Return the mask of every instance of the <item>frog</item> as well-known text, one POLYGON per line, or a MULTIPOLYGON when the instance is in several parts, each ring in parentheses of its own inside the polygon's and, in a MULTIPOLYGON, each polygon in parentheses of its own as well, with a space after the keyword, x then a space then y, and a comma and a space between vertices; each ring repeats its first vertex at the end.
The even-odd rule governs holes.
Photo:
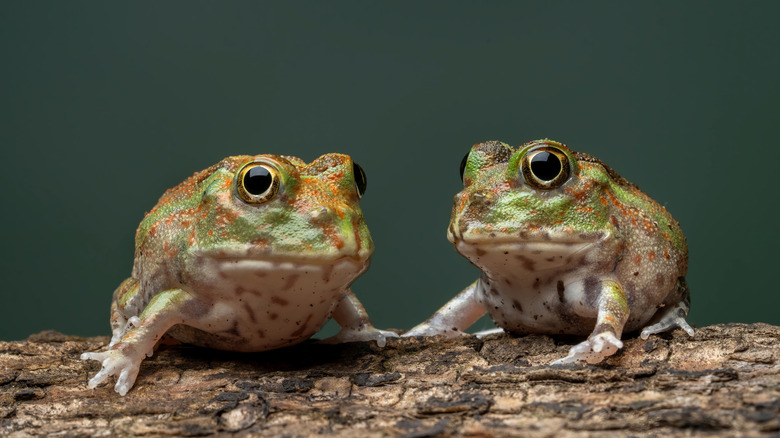
POLYGON ((460 172, 464 187, 455 197, 446 236, 458 252, 481 271, 479 278, 463 290, 426 320, 401 336, 459 336, 487 312, 499 329, 486 332, 506 331, 515 334, 565 335, 586 338, 570 348, 568 354, 550 364, 600 363, 623 347, 622 334, 641 330, 640 338, 679 328, 692 337, 695 333, 686 320, 690 307, 690 292, 685 278, 688 264, 687 242, 679 224, 665 208, 597 158, 587 154, 573 151, 563 144, 549 139, 539 139, 514 147, 496 140, 474 144, 461 163, 460 172))
POLYGON ((351 289, 352 282, 368 269, 374 246, 359 203, 367 187, 366 172, 346 154, 325 154, 308 164, 297 157, 267 154, 230 156, 164 192, 152 210, 146 213, 136 232, 134 261, 131 276, 122 282, 113 293, 110 314, 112 336, 106 351, 83 353, 81 359, 101 361, 102 367, 87 385, 93 389, 112 375, 117 377, 114 389, 123 397, 134 386, 143 358, 150 356, 164 334, 176 341, 219 350, 246 352, 260 352, 298 344, 312 337, 332 317, 342 329, 325 343, 373 341, 381 348, 397 333, 374 328, 365 309, 351 289))

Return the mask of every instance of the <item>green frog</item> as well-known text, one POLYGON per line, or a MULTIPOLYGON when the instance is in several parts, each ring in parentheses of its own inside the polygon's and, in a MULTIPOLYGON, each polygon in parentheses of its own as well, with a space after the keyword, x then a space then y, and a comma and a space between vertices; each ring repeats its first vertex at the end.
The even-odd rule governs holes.
POLYGON ((562 144, 551 140, 536 140, 515 148, 496 141, 475 144, 460 165, 464 189, 455 196, 447 235, 457 251, 482 271, 482 276, 422 323, 402 336, 459 335, 487 312, 501 329, 518 334, 560 334, 587 336, 586 340, 572 347, 567 356, 552 363, 563 364, 583 360, 589 363, 599 363, 622 347, 621 334, 641 330, 641 337, 680 327, 693 337, 693 330, 685 321, 690 305, 689 290, 685 280, 688 261, 687 243, 679 225, 664 208, 599 160, 589 155, 572 151, 562 144))
POLYGON ((103 367, 87 384, 92 389, 110 376, 117 376, 115 390, 123 396, 133 387, 144 355, 150 356, 157 341, 166 333, 183 342, 222 350, 256 352, 292 345, 310 338, 331 316, 343 329, 328 342, 375 341, 380 347, 396 333, 374 329, 363 306, 349 288, 352 282, 367 269, 374 246, 358 202, 366 190, 365 172, 348 155, 326 154, 308 164, 296 157, 273 155, 231 156, 166 191, 137 228, 133 273, 114 292, 111 308, 112 339, 107 351, 84 353, 81 358, 100 361, 103 367))

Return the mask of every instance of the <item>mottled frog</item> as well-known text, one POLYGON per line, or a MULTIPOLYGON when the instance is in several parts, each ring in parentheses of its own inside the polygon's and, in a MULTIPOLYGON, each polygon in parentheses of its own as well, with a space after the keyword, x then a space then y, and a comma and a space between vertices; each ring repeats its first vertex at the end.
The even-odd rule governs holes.
POLYGON ((115 390, 124 396, 134 384, 142 360, 166 332, 179 341, 222 350, 256 352, 292 345, 310 338, 332 316, 342 329, 330 342, 373 340, 383 347, 387 337, 396 337, 395 333, 374 328, 361 304, 348 287, 368 267, 373 245, 358 202, 366 187, 365 173, 349 156, 329 153, 308 164, 295 157, 271 155, 229 157, 165 192, 153 209, 146 214, 137 231, 133 273, 114 292, 111 308, 112 337, 108 351, 84 353, 81 358, 100 361, 103 367, 88 383, 93 388, 111 375, 117 375, 115 390))
POLYGON ((457 251, 482 271, 482 276, 424 322, 403 335, 459 335, 486 312, 499 327, 514 333, 588 335, 588 339, 571 348, 569 354, 554 363, 568 363, 582 360, 596 364, 622 347, 621 334, 642 329, 641 337, 679 327, 692 336, 694 332, 685 320, 689 309, 689 292, 685 279, 688 261, 687 243, 679 225, 664 208, 599 160, 589 155, 572 151, 562 144, 548 140, 537 140, 516 149, 497 141, 475 144, 460 166, 464 189, 455 196, 448 236, 457 251))

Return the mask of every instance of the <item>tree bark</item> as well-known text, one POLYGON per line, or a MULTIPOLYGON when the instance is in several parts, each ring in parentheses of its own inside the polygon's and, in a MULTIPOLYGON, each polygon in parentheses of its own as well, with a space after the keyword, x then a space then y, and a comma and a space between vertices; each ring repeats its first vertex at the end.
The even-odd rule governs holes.
POLYGON ((258 435, 277 436, 521 436, 525 437, 572 436, 780 436, 780 327, 763 324, 729 324, 699 328, 692 339, 680 331, 646 340, 626 338, 624 349, 601 365, 549 366, 550 362, 565 355, 577 338, 495 335, 480 339, 470 336, 452 340, 426 338, 390 340, 383 350, 370 343, 327 345, 311 342, 281 350, 255 354, 226 353, 183 345, 163 346, 143 364, 135 386, 125 398, 113 392, 113 381, 90 391, 85 383, 100 368, 98 362, 78 360, 80 353, 105 349, 108 337, 82 338, 44 331, 21 342, 0 342, 0 436, 162 436, 258 435))

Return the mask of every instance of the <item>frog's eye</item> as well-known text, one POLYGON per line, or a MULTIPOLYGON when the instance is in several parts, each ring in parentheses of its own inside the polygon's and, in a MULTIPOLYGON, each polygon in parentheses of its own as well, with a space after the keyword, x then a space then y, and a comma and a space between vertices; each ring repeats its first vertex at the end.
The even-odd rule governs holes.
POLYGON ((521 166, 522 173, 527 183, 533 187, 539 189, 554 189, 560 187, 563 183, 567 181, 570 175, 570 169, 569 160, 565 153, 555 147, 543 146, 538 148, 528 151, 522 159, 521 166))
POLYGON ((238 196, 247 203, 263 203, 273 199, 278 192, 281 178, 278 170, 268 164, 264 163, 253 162, 246 165, 239 171, 236 181, 236 188, 238 196))
POLYGON ((464 156, 460 164, 460 178, 463 182, 465 169, 467 164, 470 153, 471 152, 467 152, 464 156))
POLYGON ((363 196, 366 190, 367 184, 366 174, 365 173, 361 166, 354 162, 353 163, 353 176, 355 183, 356 192, 359 200, 363 196))

